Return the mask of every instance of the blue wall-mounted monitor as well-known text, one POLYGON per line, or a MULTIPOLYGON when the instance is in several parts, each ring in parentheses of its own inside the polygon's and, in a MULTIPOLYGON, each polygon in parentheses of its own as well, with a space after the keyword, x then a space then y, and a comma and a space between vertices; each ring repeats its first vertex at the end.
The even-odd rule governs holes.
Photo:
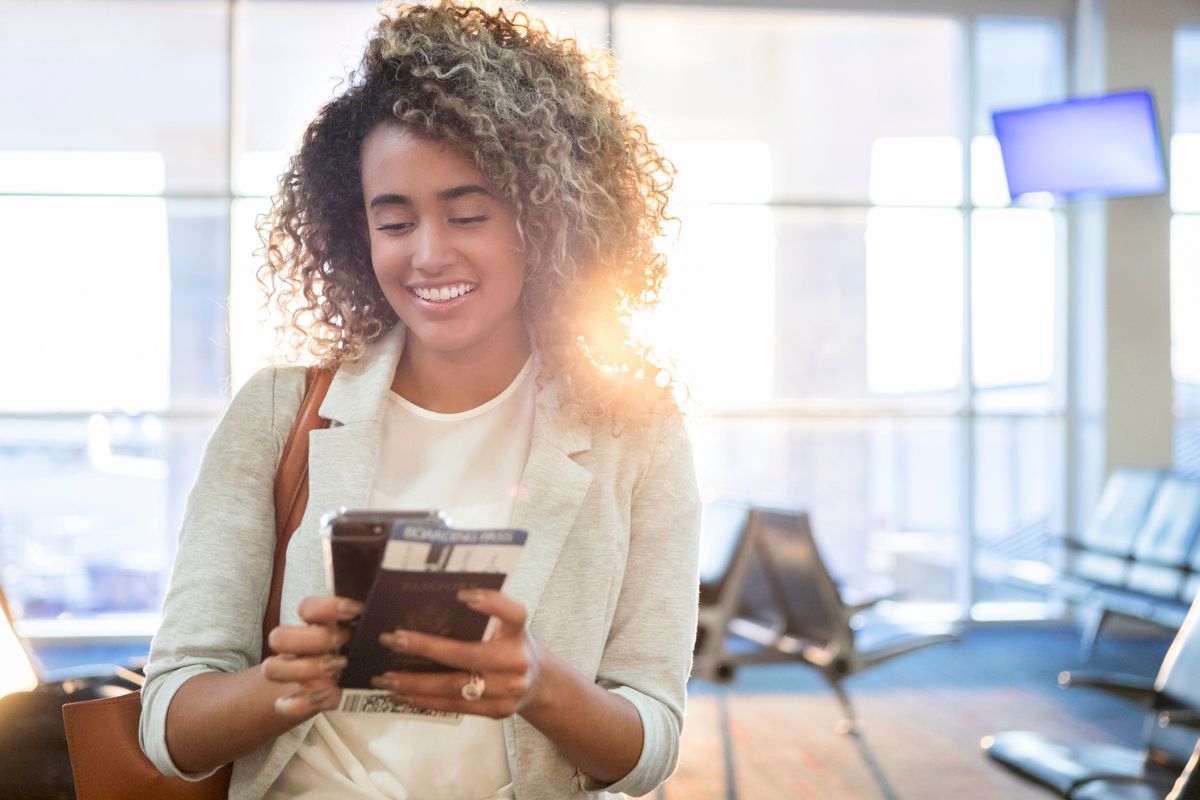
POLYGON ((1031 107, 993 112, 994 129, 1000 147, 1011 198, 1030 192, 1047 192, 1066 197, 1083 195, 1118 196, 1158 194, 1166 190, 1162 151, 1152 95, 1148 90, 1133 90, 1031 107))

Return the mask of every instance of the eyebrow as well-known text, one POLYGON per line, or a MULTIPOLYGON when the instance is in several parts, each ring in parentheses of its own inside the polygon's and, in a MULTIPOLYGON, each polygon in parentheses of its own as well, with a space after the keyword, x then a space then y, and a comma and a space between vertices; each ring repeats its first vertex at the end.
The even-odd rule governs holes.
MULTIPOLYGON (((480 185, 470 184, 445 189, 437 194, 438 198, 443 201, 450 201, 467 195, 478 194, 491 197, 492 193, 480 185)), ((373 209, 382 205, 412 205, 410 198, 404 194, 380 194, 371 200, 369 207, 373 209)))

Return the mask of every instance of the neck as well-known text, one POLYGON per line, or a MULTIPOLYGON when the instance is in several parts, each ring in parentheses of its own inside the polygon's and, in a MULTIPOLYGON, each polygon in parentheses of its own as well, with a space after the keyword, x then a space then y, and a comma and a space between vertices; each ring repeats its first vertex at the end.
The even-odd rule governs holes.
POLYGON ((510 385, 527 361, 531 351, 527 335, 522 327, 505 345, 449 353, 430 350, 411 338, 406 341, 392 386, 393 391, 422 408, 439 413, 456 413, 476 408, 494 398, 510 385))

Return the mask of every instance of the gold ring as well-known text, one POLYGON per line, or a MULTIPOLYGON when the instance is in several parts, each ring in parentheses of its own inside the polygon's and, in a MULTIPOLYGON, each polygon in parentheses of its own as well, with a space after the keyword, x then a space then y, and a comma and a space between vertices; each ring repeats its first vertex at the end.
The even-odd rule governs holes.
POLYGON ((472 671, 469 674, 469 680, 461 689, 461 695, 464 700, 471 701, 475 701, 481 698, 485 689, 485 681, 478 672, 472 671))

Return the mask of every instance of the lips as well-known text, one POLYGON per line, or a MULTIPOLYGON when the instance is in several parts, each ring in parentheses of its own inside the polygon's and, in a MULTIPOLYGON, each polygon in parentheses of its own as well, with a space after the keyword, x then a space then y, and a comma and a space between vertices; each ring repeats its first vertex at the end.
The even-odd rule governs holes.
POLYGON ((463 281, 445 284, 437 286, 412 286, 408 287, 409 292, 424 301, 434 303, 447 302, 470 293, 476 289, 479 284, 463 281))
POLYGON ((465 304, 470 302, 477 292, 478 284, 464 282, 437 286, 406 287, 413 306, 430 315, 449 314, 465 304))

